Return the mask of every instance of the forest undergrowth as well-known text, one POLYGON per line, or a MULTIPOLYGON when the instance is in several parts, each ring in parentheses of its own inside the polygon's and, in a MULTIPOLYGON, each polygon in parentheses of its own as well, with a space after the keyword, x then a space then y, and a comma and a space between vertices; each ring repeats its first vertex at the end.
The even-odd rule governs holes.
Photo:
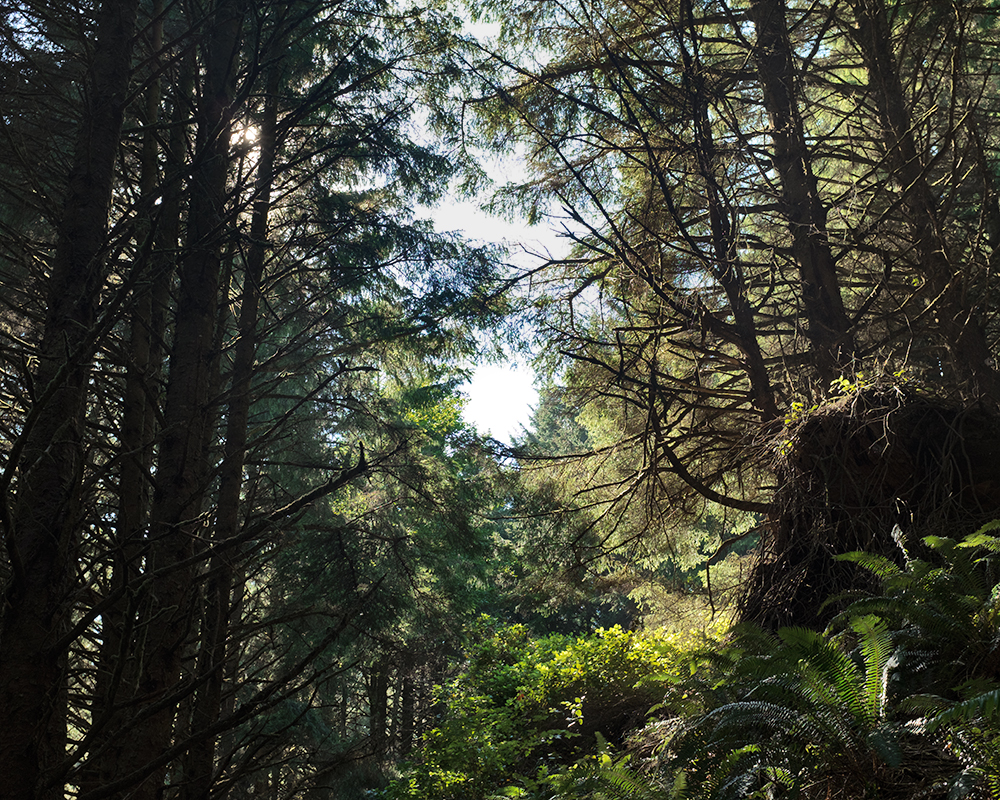
POLYGON ((481 618, 461 672, 438 689, 439 719, 411 761, 381 795, 388 800, 425 797, 431 800, 591 798, 654 798, 664 800, 723 798, 983 798, 1000 796, 1000 588, 996 587, 1000 564, 1000 521, 963 537, 927 536, 920 557, 907 554, 901 566, 885 556, 857 551, 837 557, 871 575, 873 590, 834 598, 842 607, 825 628, 783 627, 772 633, 750 623, 732 624, 719 617, 689 631, 602 629, 590 634, 534 636, 528 627, 481 618))

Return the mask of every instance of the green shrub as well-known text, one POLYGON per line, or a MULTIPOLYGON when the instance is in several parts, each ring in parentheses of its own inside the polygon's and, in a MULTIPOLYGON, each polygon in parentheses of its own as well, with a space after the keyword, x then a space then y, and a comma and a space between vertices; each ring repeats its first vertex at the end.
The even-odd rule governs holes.
POLYGON ((466 668, 438 693, 446 711, 440 723, 424 736, 417 758, 387 792, 388 799, 424 797, 428 800, 460 800, 490 796, 517 784, 538 783, 542 774, 549 785, 572 764, 578 777, 588 755, 609 750, 608 740, 621 742, 627 730, 642 724, 650 707, 663 700, 664 688, 691 675, 689 649, 676 637, 626 631, 618 626, 576 638, 559 635, 533 638, 526 627, 518 625, 499 626, 486 617, 479 622, 478 639, 469 651, 466 668))

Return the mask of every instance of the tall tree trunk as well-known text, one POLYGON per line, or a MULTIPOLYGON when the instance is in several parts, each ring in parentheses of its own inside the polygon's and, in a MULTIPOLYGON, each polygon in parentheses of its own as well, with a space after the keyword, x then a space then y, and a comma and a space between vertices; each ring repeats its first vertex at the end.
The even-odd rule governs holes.
POLYGON ((401 676, 400 680, 398 710, 398 747, 399 755, 404 758, 408 757, 412 751, 415 735, 416 712, 414 681, 414 667, 410 666, 401 676))
POLYGON ((962 270, 957 268, 945 236, 934 192, 928 179, 927 165, 918 150, 910 111, 894 52, 890 27, 883 0, 851 0, 856 22, 856 39, 867 69, 870 86, 883 130, 887 161, 902 192, 902 200, 918 259, 915 267, 925 275, 929 300, 934 306, 930 310, 943 338, 952 371, 969 399, 981 401, 995 408, 1000 396, 1000 375, 993 365, 991 351, 979 317, 967 301, 962 270))
MULTIPOLYGON (((711 242, 714 258, 713 276, 724 291, 732 317, 732 323, 727 325, 706 310, 704 322, 714 333, 738 347, 744 357, 744 369, 749 382, 751 399, 764 423, 779 416, 773 388, 760 346, 754 313, 747 294, 747 285, 739 258, 735 222, 730 215, 717 178, 718 156, 708 104, 704 72, 697 49, 690 50, 683 45, 680 49, 692 112, 692 123, 698 167, 704 185, 711 242)), ((696 22, 690 0, 682 3, 684 19, 693 41, 697 41, 696 22)))
POLYGON ((750 5, 750 15, 756 30, 755 58, 765 107, 771 124, 770 135, 773 145, 772 163, 781 183, 780 206, 789 228, 793 256, 799 272, 802 302, 808 326, 807 333, 823 389, 849 365, 854 355, 854 345, 849 320, 844 307, 827 229, 827 210, 821 198, 798 104, 796 72, 794 68, 784 0, 753 0, 750 5))
MULTIPOLYGON (((137 257, 134 268, 143 272, 134 283, 130 320, 130 359, 126 367, 120 440, 123 457, 120 465, 115 550, 110 592, 118 599, 101 613, 101 643, 95 667, 95 683, 91 704, 88 756, 75 780, 82 795, 113 779, 125 738, 121 734, 121 712, 115 708, 121 698, 134 696, 136 676, 134 617, 137 611, 131 590, 140 576, 140 562, 150 498, 149 478, 157 429, 155 399, 162 375, 167 297, 171 272, 168 255, 176 250, 179 227, 180 203, 178 181, 170 183, 157 209, 153 201, 162 184, 160 178, 159 116, 162 93, 158 73, 163 42, 163 0, 155 0, 152 10, 153 22, 148 34, 154 73, 146 93, 140 186, 140 218, 136 219, 135 233, 137 257)), ((186 129, 175 111, 171 151, 179 150, 186 129)))
MULTIPOLYGON (((278 67, 273 64, 269 71, 259 145, 257 171, 249 247, 246 258, 230 391, 214 538, 219 543, 235 539, 240 527, 240 503, 248 435, 248 422, 252 396, 252 380, 258 344, 258 312, 261 282, 267 251, 266 242, 274 171, 277 117, 278 67)), ((230 597, 235 575, 234 554, 228 551, 212 556, 206 590, 206 611, 197 673, 204 681, 196 703, 192 727, 195 732, 205 729, 217 722, 221 713, 231 607, 230 597)), ((215 737, 204 737, 189 751, 185 769, 186 782, 184 797, 194 800, 208 796, 214 777, 215 737)))
POLYGON ((235 0, 219 0, 215 7, 208 36, 205 76, 198 111, 199 134, 190 186, 191 193, 187 231, 187 254, 180 266, 179 291, 160 446, 150 525, 150 569, 153 573, 139 682, 140 695, 149 712, 130 730, 128 751, 123 758, 123 772, 144 779, 129 795, 137 800, 156 800, 161 796, 166 767, 153 765, 171 743, 176 705, 167 696, 186 691, 179 683, 192 625, 196 543, 206 533, 202 513, 209 478, 208 443, 215 417, 210 394, 217 385, 217 331, 219 292, 223 271, 223 246, 227 227, 226 204, 232 112, 242 5, 235 0))
POLYGON ((371 754, 375 760, 384 757, 388 739, 388 726, 389 720, 388 695, 391 667, 387 657, 373 665, 367 675, 367 689, 369 708, 369 738, 371 754))
POLYGON ((3 492, 9 491, 10 470, 15 462, 19 471, 17 500, 11 513, 4 501, 3 527, 13 575, 5 590, 3 618, 0 627, 0 769, 5 797, 15 800, 64 796, 61 785, 44 788, 44 771, 64 759, 65 711, 53 707, 63 692, 66 653, 55 646, 69 619, 69 599, 81 511, 80 482, 84 461, 83 432, 101 291, 104 283, 109 211, 117 156, 128 88, 138 0, 106 0, 100 8, 94 59, 88 75, 84 110, 47 288, 47 312, 36 374, 34 404, 3 478, 3 492))

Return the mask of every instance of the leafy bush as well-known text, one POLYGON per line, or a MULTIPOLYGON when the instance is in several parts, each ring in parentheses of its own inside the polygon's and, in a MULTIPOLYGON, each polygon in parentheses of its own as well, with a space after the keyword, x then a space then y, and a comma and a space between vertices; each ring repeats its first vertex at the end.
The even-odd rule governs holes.
POLYGON ((516 784, 550 783, 568 767, 603 749, 606 756, 609 740, 621 742, 629 730, 642 724, 650 707, 663 698, 663 681, 679 682, 691 674, 689 651, 677 640, 654 634, 630 632, 615 627, 577 638, 556 635, 533 639, 526 627, 518 625, 499 626, 487 617, 480 621, 478 640, 470 649, 466 669, 439 692, 445 711, 439 724, 424 737, 418 758, 388 790, 388 798, 416 797, 437 800, 484 797, 516 784))

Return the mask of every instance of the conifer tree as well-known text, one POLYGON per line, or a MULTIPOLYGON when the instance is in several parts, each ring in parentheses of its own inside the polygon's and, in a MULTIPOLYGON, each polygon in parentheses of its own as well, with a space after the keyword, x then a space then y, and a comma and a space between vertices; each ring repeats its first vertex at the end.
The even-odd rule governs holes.
POLYGON ((706 501, 765 516, 765 565, 750 586, 746 609, 776 624, 813 611, 852 572, 833 565, 824 554, 869 546, 900 557, 890 532, 897 523, 914 538, 949 502, 952 514, 991 513, 1000 500, 988 477, 997 434, 994 292, 996 143, 978 122, 996 111, 998 95, 986 44, 995 38, 995 9, 873 0, 848 4, 671 0, 632 3, 576 0, 567 3, 485 4, 502 30, 496 48, 476 65, 483 83, 476 107, 485 137, 521 143, 529 162, 528 178, 501 196, 561 222, 576 248, 535 271, 540 337, 551 364, 591 407, 618 418, 618 457, 626 465, 609 496, 640 495, 658 519, 685 505, 696 514, 706 501), (992 444, 969 447, 972 431, 992 444), (526 50, 522 43, 534 33, 539 47, 526 50))
MULTIPOLYGON (((376 597, 363 583, 337 585, 351 573, 348 555, 334 552, 316 566, 340 599, 311 608, 284 601, 279 564, 314 525, 337 530, 335 509, 366 479, 403 498, 415 478, 427 491, 420 547, 400 551, 368 543, 365 581, 377 583, 396 569, 437 570, 428 514, 438 513, 458 487, 444 478, 455 450, 440 450, 440 492, 420 465, 419 430, 399 425, 399 401, 389 394, 393 364, 421 360, 445 384, 457 356, 474 352, 476 327, 497 316, 495 256, 418 221, 419 205, 433 203, 461 164, 411 137, 422 96, 446 81, 453 19, 436 11, 379 2, 162 2, 85 4, 70 16, 57 3, 27 3, 5 23, 4 75, 15 85, 35 87, 36 105, 25 94, 2 156, 18 168, 3 178, 3 243, 5 424, 11 436, 2 477, 4 530, 0 766, 11 798, 196 797, 265 790, 275 797, 319 788, 345 757, 298 737, 324 682, 346 674, 348 645, 366 633, 365 612, 392 617, 408 590, 402 575, 376 597), (65 150, 65 132, 42 124, 51 108, 61 108, 76 133, 74 167, 62 178, 45 164, 31 210, 12 208, 32 184, 32 166, 19 155, 25 131, 38 132, 45 153, 65 150)), ((387 699, 374 730, 386 735, 404 714, 387 699)), ((363 528, 377 533, 378 506, 359 508, 363 528)))

